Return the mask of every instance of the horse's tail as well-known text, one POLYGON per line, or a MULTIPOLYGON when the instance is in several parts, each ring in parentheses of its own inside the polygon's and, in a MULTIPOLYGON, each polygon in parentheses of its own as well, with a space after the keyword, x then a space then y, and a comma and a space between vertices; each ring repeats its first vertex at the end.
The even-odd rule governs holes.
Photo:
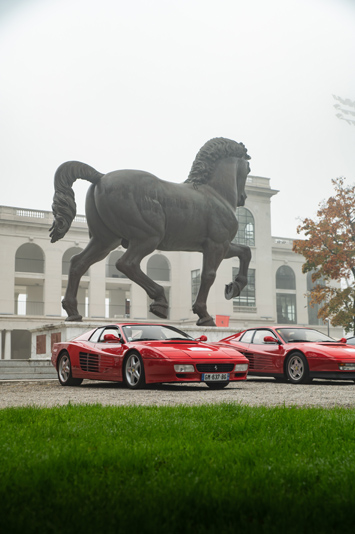
POLYGON ((78 179, 83 179, 95 184, 98 182, 103 175, 87 164, 75 161, 70 161, 62 164, 56 171, 54 179, 54 185, 55 191, 53 199, 52 210, 54 216, 54 220, 50 230, 50 234, 51 242, 55 242, 64 237, 69 229, 76 214, 76 206, 74 192, 72 188, 73 183, 78 179))

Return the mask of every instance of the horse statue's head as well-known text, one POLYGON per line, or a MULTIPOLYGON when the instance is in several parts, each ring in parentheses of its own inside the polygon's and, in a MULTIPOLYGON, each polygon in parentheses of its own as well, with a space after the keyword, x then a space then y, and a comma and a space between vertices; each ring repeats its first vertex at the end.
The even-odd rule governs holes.
POLYGON ((250 171, 250 166, 248 161, 250 157, 244 144, 225 138, 214 138, 205 143, 198 153, 192 165, 188 178, 184 183, 193 183, 196 188, 200 185, 208 183, 213 175, 216 165, 220 160, 228 158, 237 158, 236 174, 235 179, 235 185, 237 188, 237 206, 243 206, 246 198, 245 188, 246 178, 250 171))

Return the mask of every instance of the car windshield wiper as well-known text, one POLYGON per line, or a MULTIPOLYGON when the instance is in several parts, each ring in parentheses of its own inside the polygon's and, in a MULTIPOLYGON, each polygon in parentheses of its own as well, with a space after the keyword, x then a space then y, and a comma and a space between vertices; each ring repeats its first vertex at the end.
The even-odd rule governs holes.
POLYGON ((309 342, 311 341, 307 340, 301 339, 298 339, 294 340, 289 340, 288 343, 298 343, 303 342, 301 343, 309 342))

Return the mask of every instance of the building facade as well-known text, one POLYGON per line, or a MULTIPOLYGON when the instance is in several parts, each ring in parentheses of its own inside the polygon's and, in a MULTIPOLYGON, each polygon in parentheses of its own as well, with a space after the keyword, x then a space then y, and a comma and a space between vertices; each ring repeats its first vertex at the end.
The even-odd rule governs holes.
MULTIPOLYGON (((49 239, 49 231, 53 218, 52 213, 21 208, 0 206, 1 273, 0 282, 0 335, 1 359, 28 359, 31 354, 31 330, 50 324, 60 324, 67 316, 60 306, 67 284, 70 258, 85 248, 89 240, 85 216, 77 215, 64 239, 52 244, 49 239)), ((271 236, 271 197, 279 192, 270 188, 270 179, 249 175, 246 190, 248 196, 245 207, 236 209, 240 227, 235 241, 250 246, 252 253, 247 286, 239 297, 229 301, 224 298, 224 284, 231 282, 239 267, 239 260, 235 258, 224 260, 220 266, 207 302, 209 313, 217 319, 217 324, 228 325, 235 332, 252 325, 283 324, 317 325, 320 330, 329 331, 329 327, 317 319, 317 310, 309 306, 306 294, 311 287, 310 277, 302 273, 303 257, 292 252, 293 241, 287 238, 271 236)), ((145 292, 116 269, 115 262, 125 251, 120 246, 105 259, 93 265, 81 279, 78 295, 79 311, 87 321, 101 323, 128 318, 132 320, 158 320, 149 310, 150 301, 145 292)), ((169 315, 167 321, 181 327, 195 324, 197 317, 192 311, 192 304, 198 290, 203 256, 198 253, 157 251, 142 260, 141 268, 145 273, 164 287, 169 303, 169 315)), ((341 335, 341 330, 331 329, 331 335, 341 335)))

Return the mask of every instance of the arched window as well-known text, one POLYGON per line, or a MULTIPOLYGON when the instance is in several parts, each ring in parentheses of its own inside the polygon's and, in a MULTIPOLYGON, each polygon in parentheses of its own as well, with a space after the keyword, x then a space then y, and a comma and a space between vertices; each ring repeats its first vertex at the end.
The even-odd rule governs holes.
POLYGON ((239 244, 250 246, 255 246, 255 225, 254 218, 251 212, 247 208, 241 207, 236 208, 236 216, 238 220, 238 231, 233 241, 234 243, 239 244))
POLYGON ((286 265, 279 267, 276 273, 276 289, 283 290, 285 292, 276 292, 277 317, 277 322, 280 324, 297 324, 296 288, 296 284, 295 275, 293 269, 286 265))
POLYGON ((280 324, 297 324, 296 294, 281 293, 276 293, 277 311, 277 322, 280 324))
POLYGON ((105 300, 105 317, 121 317, 130 318, 130 290, 126 290, 119 286, 114 288, 106 289, 105 300))
POLYGON ((114 250, 116 251, 111 252, 107 260, 106 265, 106 277, 117 278, 127 278, 127 276, 116 268, 116 263, 118 260, 125 253, 122 251, 114 250))
POLYGON ((44 254, 42 250, 38 245, 31 243, 27 243, 20 246, 16 252, 15 261, 15 272, 40 273, 44 273, 44 254))
POLYGON ((150 258, 147 263, 147 276, 153 280, 160 281, 170 281, 170 267, 166 257, 160 254, 156 254, 150 258))
POLYGON ((296 288, 295 274, 292 268, 286 265, 282 265, 284 266, 279 267, 276 273, 276 288, 278 289, 295 290, 296 288))
MULTIPOLYGON (((243 289, 240 295, 233 299, 233 311, 240 311, 240 307, 244 307, 255 308, 256 304, 256 292, 255 273, 255 269, 250 269, 249 267, 247 277, 247 285, 243 289)), ((234 280, 237 276, 239 272, 239 268, 233 267, 232 270, 232 279, 234 280)))

